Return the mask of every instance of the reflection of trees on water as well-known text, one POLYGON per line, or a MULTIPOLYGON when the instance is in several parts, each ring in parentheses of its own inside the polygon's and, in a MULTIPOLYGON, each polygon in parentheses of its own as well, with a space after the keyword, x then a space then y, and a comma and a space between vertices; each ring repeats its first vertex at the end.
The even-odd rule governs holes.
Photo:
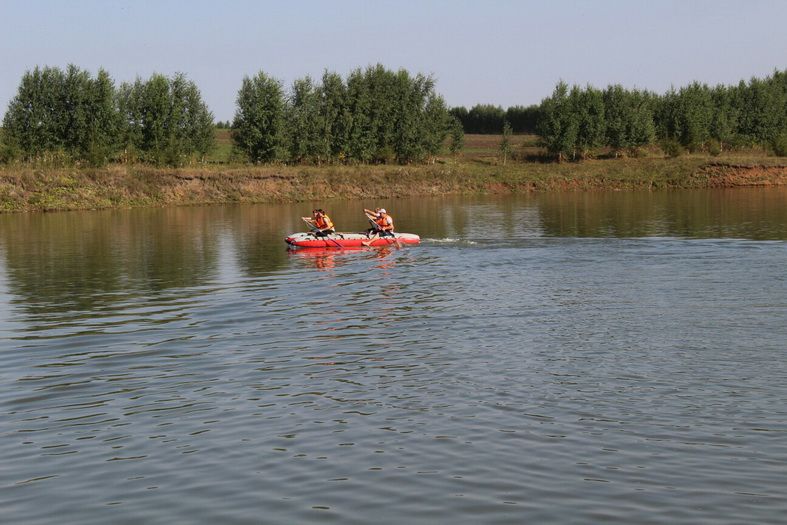
POLYGON ((630 237, 652 236, 721 237, 735 237, 753 239, 787 239, 787 192, 779 188, 746 189, 740 188, 727 190, 685 190, 674 192, 629 192, 555 193, 539 195, 538 206, 545 235, 554 236, 598 237, 603 236, 630 237))
MULTIPOLYGON (((0 215, 0 255, 5 258, 6 283, 15 301, 31 312, 84 311, 113 305, 133 295, 139 298, 168 289, 197 287, 208 283, 220 272, 221 250, 234 250, 233 256, 242 274, 257 277, 285 268, 290 262, 283 239, 286 234, 304 229, 299 217, 308 213, 316 202, 287 205, 259 205, 17 215, 0 215)), ((522 228, 553 236, 609 236, 632 237, 651 235, 769 239, 787 239, 787 190, 780 188, 705 191, 548 193, 528 197, 524 201, 517 197, 412 199, 373 202, 339 201, 323 205, 343 230, 356 231, 365 227, 362 207, 387 206, 397 219, 397 229, 420 234, 423 238, 468 237, 496 232, 511 235, 522 228)), ((318 260, 325 268, 340 264, 329 257, 318 260)))
POLYGON ((659 207, 654 205, 652 194, 567 192, 541 195, 538 199, 538 207, 545 235, 554 236, 588 237, 609 236, 633 237, 656 233, 654 229, 658 228, 660 213, 659 207))
POLYGON ((46 312, 85 310, 107 306, 124 299, 132 292, 154 292, 170 288, 198 286, 205 283, 216 270, 218 255, 215 213, 208 209, 173 208, 165 210, 147 210, 3 216, 0 231, 9 289, 28 310, 46 312))
POLYGON ((232 208, 232 233, 236 249, 239 268, 247 275, 258 277, 280 269, 287 264, 287 253, 284 238, 288 233, 304 229, 301 225, 295 222, 304 213, 298 214, 299 210, 289 206, 269 205, 252 205, 232 208))
POLYGON ((126 267, 130 280, 142 282, 148 290, 157 290, 178 287, 191 287, 204 284, 218 269, 219 250, 218 241, 223 213, 221 208, 172 208, 163 210, 145 210, 141 217, 126 215, 128 224, 123 230, 128 236, 128 255, 132 263, 126 267))
POLYGON ((282 206, 189 207, 0 216, 0 243, 5 262, 9 290, 28 311, 49 312, 80 311, 108 307, 133 295, 141 296, 170 289, 199 287, 208 283, 220 272, 221 250, 234 249, 238 265, 244 274, 257 276, 277 270, 288 263, 283 234, 301 228, 282 206), (230 245, 220 244, 228 233, 231 241, 230 245))

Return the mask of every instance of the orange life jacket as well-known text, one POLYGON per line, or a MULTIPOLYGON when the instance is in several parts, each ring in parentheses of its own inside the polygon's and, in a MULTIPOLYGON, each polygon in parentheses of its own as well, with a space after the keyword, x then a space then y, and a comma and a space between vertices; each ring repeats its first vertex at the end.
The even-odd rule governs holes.
POLYGON ((387 231, 393 231, 393 219, 388 215, 384 216, 379 216, 374 220, 380 230, 387 231))
POLYGON ((314 219, 314 223, 317 228, 321 230, 328 229, 333 229, 334 226, 330 218, 326 215, 321 215, 323 216, 318 216, 314 219))

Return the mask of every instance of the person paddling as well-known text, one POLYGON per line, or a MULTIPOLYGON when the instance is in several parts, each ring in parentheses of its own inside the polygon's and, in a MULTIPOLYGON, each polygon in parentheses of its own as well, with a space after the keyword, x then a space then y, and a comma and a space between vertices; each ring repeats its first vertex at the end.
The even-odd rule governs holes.
POLYGON ((367 235, 371 235, 368 241, 365 241, 361 244, 368 246, 379 237, 395 237, 394 230, 394 223, 393 219, 384 208, 378 208, 375 212, 364 208, 364 211, 367 216, 373 223, 373 228, 368 230, 367 235))
POLYGON ((329 216, 321 209, 314 209, 312 218, 304 217, 302 218, 313 227, 313 232, 316 237, 326 237, 331 234, 335 233, 335 227, 329 216))

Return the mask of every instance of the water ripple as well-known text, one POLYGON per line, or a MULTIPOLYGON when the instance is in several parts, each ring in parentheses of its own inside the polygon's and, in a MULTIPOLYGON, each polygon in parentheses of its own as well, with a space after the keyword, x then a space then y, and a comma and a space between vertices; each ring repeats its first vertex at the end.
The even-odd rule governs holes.
POLYGON ((701 523, 780 523, 786 510, 784 464, 787 459, 787 366, 783 357, 787 290, 783 273, 786 244, 735 239, 524 237, 456 243, 437 233, 418 248, 285 254, 277 244, 282 265, 253 277, 234 269, 148 294, 131 286, 124 292, 28 306, 15 299, 6 321, 16 327, 2 342, 0 445, 0 503, 8 520, 35 524, 60 519, 82 523, 180 521, 258 523, 395 523, 648 522, 701 523))

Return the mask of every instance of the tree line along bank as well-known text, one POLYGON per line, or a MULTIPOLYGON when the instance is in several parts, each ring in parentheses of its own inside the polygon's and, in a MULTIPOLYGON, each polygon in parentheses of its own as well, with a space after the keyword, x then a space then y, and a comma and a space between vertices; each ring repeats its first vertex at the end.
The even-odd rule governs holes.
MULTIPOLYGON (((439 153, 449 134, 462 134, 430 77, 390 70, 378 65, 352 71, 346 78, 326 71, 318 83, 308 77, 296 80, 286 92, 281 82, 263 73, 244 78, 237 94, 232 133, 236 156, 249 162, 330 163, 420 162, 439 153)), ((196 85, 181 74, 168 77, 158 74, 116 87, 107 72, 101 69, 95 77, 73 65, 63 70, 49 66, 26 72, 4 116, 1 160, 33 160, 60 157, 99 166, 111 161, 141 162, 177 166, 203 159, 214 145, 214 120, 196 85)))
MULTIPOLYGON (((503 108, 490 105, 448 108, 435 89, 434 78, 401 70, 393 71, 378 65, 352 71, 346 78, 327 70, 317 82, 309 77, 295 80, 289 88, 263 72, 244 78, 237 93, 235 117, 230 127, 237 159, 255 163, 411 163, 429 160, 446 148, 455 153, 463 146, 463 133, 499 133, 506 130, 539 134, 548 154, 556 159, 585 159, 595 148, 608 147, 616 153, 634 153, 640 148, 658 143, 669 155, 682 149, 715 151, 757 145, 787 155, 787 72, 776 71, 770 76, 731 86, 710 87, 699 82, 659 95, 645 90, 631 90, 615 85, 602 89, 558 84, 552 94, 536 106, 503 108)), ((3 119, 3 133, 0 139, 0 161, 62 158, 96 165, 115 161, 177 166, 202 160, 214 146, 214 120, 196 85, 183 75, 156 75, 117 86, 106 71, 100 69, 95 76, 73 65, 66 68, 39 67, 25 73, 3 119)))
POLYGON ((777 71, 763 79, 753 78, 749 81, 730 86, 720 85, 712 87, 698 82, 659 95, 645 90, 626 89, 619 85, 611 85, 602 90, 592 87, 569 86, 563 82, 558 83, 552 94, 538 105, 503 108, 491 105, 477 105, 468 110, 463 107, 452 107, 451 114, 460 121, 466 133, 500 133, 508 123, 514 132, 538 134, 549 155, 555 158, 581 159, 589 155, 595 148, 608 147, 617 154, 636 151, 640 148, 657 144, 668 154, 672 155, 683 149, 716 153, 726 149, 761 147, 771 150, 781 157, 787 155, 787 71, 777 71))

